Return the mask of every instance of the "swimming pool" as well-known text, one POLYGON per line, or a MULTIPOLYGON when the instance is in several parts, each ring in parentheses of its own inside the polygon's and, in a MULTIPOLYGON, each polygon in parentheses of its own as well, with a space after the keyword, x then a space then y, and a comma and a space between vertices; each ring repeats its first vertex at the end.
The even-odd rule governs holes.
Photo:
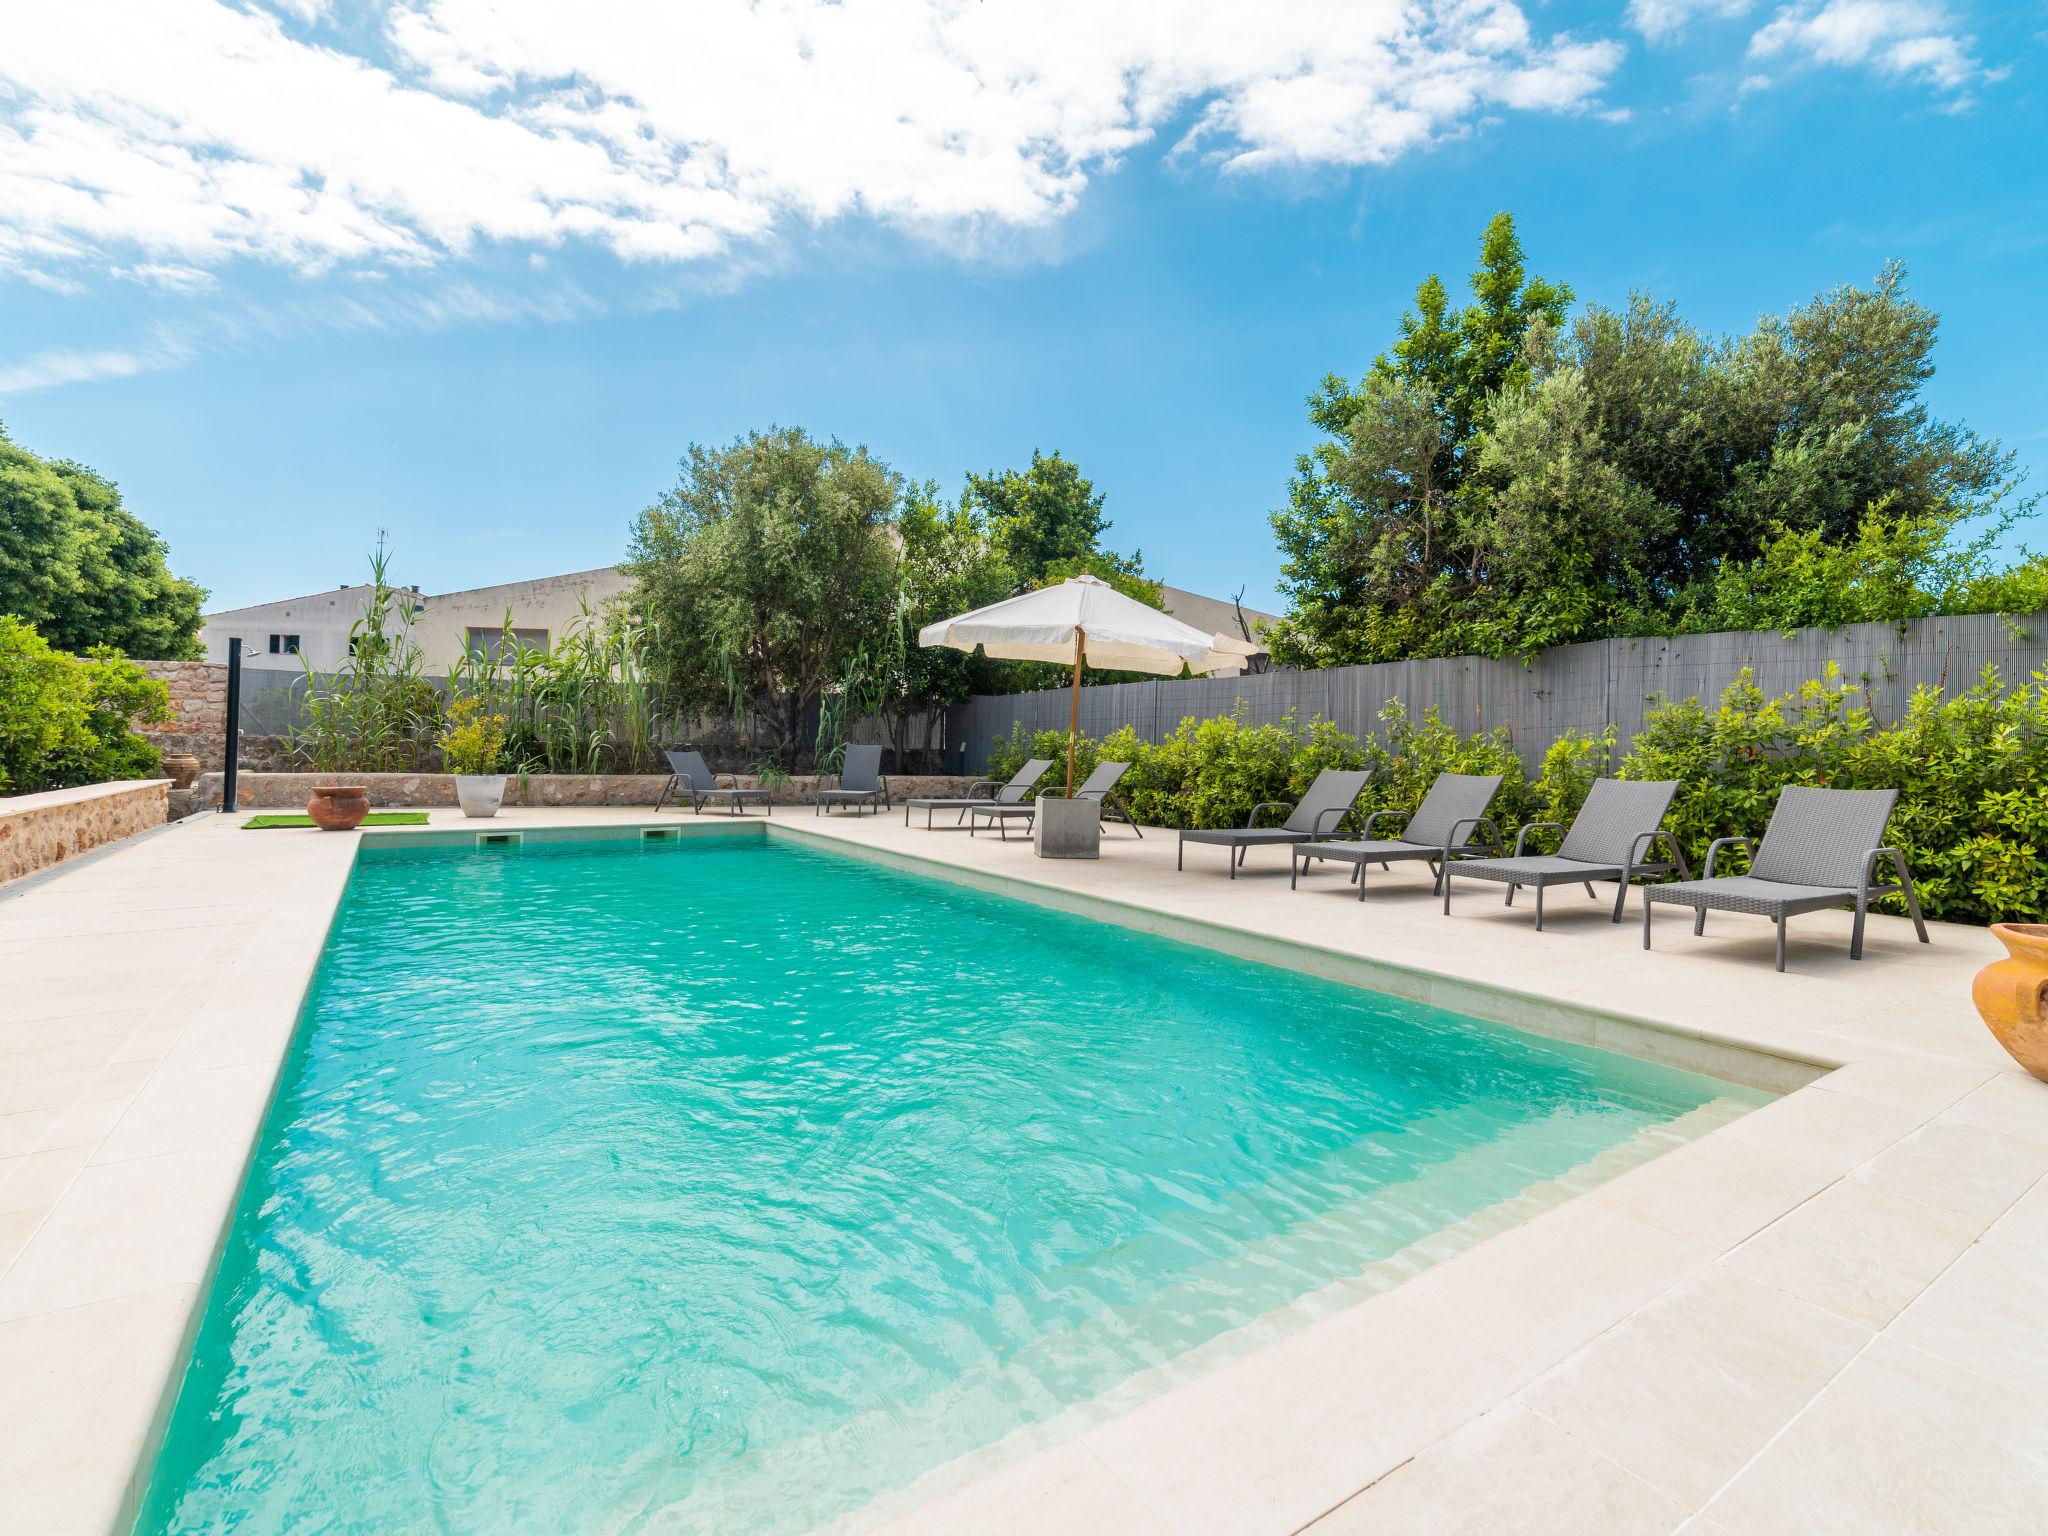
POLYGON ((353 874, 251 1169, 137 1530, 159 1532, 799 1531, 1294 1302, 1536 1185, 1763 1097, 1722 1083, 1513 1031, 776 839, 543 843, 502 851, 366 849, 353 874))

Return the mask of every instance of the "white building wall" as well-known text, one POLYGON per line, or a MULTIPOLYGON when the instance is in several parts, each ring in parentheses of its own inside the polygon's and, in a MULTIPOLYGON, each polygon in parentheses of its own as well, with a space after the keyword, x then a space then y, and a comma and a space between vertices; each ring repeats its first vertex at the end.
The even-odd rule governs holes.
MULTIPOLYGON (((552 642, 587 604, 594 612, 629 589, 630 581, 614 567, 442 594, 399 593, 399 600, 413 604, 412 638, 421 648, 430 674, 442 675, 462 656, 471 627, 499 632, 508 618, 516 629, 546 631, 552 642)), ((243 638, 245 666, 297 672, 307 663, 319 671, 335 670, 346 658, 348 632, 361 617, 372 588, 361 585, 206 615, 199 632, 208 662, 226 662, 230 637, 243 638), (271 635, 297 635, 302 656, 268 649, 271 635)))

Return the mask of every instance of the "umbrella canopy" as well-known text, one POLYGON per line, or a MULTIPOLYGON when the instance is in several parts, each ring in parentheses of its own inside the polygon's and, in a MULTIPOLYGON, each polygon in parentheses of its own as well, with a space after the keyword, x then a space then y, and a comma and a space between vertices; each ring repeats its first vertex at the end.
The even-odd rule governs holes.
POLYGON ((1130 598, 1093 576, 1085 574, 921 628, 919 646, 946 646, 970 652, 979 646, 992 658, 1068 664, 1073 670, 1066 794, 1073 795, 1081 671, 1084 661, 1112 669, 1179 675, 1184 665, 1200 673, 1235 661, 1234 657, 1215 648, 1217 639, 1130 598))
POLYGON ((1216 638, 1128 597, 1092 575, 1083 575, 923 627, 917 636, 920 646, 945 646, 970 652, 979 645, 993 658, 1075 665, 1083 660, 1100 668, 1178 675, 1184 665, 1199 673, 1234 660, 1216 649, 1216 638))

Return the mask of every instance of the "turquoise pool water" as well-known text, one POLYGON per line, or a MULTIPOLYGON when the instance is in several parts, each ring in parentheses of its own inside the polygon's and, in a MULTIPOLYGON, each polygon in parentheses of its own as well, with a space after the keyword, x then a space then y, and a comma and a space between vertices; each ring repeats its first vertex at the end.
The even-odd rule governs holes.
POLYGON ((138 1528, 146 1533, 600 1533, 801 1531, 956 1455, 1112 1386, 1676 1117, 1743 1090, 776 841, 717 838, 674 844, 530 844, 517 852, 367 851, 352 877, 240 1206, 138 1528))

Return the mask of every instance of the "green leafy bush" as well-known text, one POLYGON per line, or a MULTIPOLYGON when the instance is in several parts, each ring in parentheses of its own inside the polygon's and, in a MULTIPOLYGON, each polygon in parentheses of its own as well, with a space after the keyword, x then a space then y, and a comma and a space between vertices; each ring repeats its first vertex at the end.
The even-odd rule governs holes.
MULTIPOLYGON (((1553 746, 1543 774, 1530 782, 1505 728, 1465 736, 1443 721, 1433 708, 1416 720, 1397 699, 1380 711, 1381 738, 1364 743, 1321 718, 1302 726, 1291 713, 1271 725, 1249 725, 1236 713, 1204 720, 1185 717, 1173 733, 1157 744, 1144 741, 1128 726, 1099 740, 1082 736, 1077 747, 1076 782, 1103 759, 1133 764, 1118 787, 1140 821, 1169 827, 1210 828, 1242 825, 1256 804, 1297 801, 1324 768, 1373 770, 1358 804, 1361 816, 1376 810, 1412 810, 1439 772, 1500 773, 1504 784, 1494 812, 1504 828, 1532 819, 1569 818, 1605 761, 1607 742, 1569 735, 1553 746)), ((990 776, 1007 779, 1030 757, 1049 757, 1061 766, 1046 781, 1064 783, 1065 731, 1024 732, 1018 725, 991 751, 990 776)))
MULTIPOLYGON (((1865 695, 1834 668, 1780 698, 1767 695, 1745 669, 1710 709, 1697 699, 1659 700, 1616 772, 1626 779, 1678 779, 1670 821, 1697 873, 1709 843, 1720 836, 1762 834, 1782 786, 1897 787, 1901 797, 1887 836, 1906 856, 1928 916, 1967 923, 2048 918, 2048 670, 2009 690, 1991 669, 1975 687, 1951 699, 1932 686, 1917 690, 1903 719, 1887 726, 1875 720, 1865 695)), ((1077 777, 1105 758, 1133 764, 1119 787, 1138 819, 1152 826, 1207 828, 1238 825, 1260 801, 1293 802, 1325 766, 1373 769, 1359 811, 1413 809, 1438 772, 1500 773, 1504 783, 1492 811, 1505 837, 1530 821, 1570 822, 1594 778, 1610 771, 1616 736, 1569 733, 1550 744, 1534 777, 1529 776, 1506 729, 1463 735, 1429 709, 1416 719, 1398 699, 1381 709, 1376 739, 1362 743, 1325 720, 1248 725, 1236 714, 1204 720, 1186 717, 1164 741, 1147 743, 1131 727, 1079 743, 1077 777)), ((1015 729, 992 753, 991 774, 1006 778, 1029 756, 1065 761, 1066 733, 1015 729)), ((1554 851, 1556 833, 1532 835, 1529 852, 1554 851)), ((1716 872, 1742 873, 1739 849, 1716 872)))
POLYGON ((0 792, 20 793, 156 775, 162 765, 159 750, 130 729, 132 719, 158 721, 170 718, 168 690, 133 663, 102 647, 75 659, 51 648, 31 624, 0 614, 0 792))
MULTIPOLYGON (((2048 907, 2048 672, 2008 690, 1990 668, 1975 687, 1951 699, 1932 686, 1916 690, 1904 719, 1889 726, 1877 723, 1860 691, 1833 668, 1780 698, 1766 696, 1746 669, 1731 683, 1711 712, 1694 698, 1657 704, 1621 767, 1625 777, 1679 779, 1671 823, 1695 862, 1715 836, 1762 834, 1780 788, 1788 783, 1856 788, 1897 787, 1901 797, 1887 836, 1905 854, 1927 915, 1957 921, 2041 920, 2048 907)), ((1744 867, 1737 849, 1716 872, 1739 873, 1744 867)))
POLYGON ((485 776, 501 772, 506 754, 506 722, 502 715, 487 713, 478 699, 460 698, 451 702, 438 742, 445 770, 456 775, 485 776))

